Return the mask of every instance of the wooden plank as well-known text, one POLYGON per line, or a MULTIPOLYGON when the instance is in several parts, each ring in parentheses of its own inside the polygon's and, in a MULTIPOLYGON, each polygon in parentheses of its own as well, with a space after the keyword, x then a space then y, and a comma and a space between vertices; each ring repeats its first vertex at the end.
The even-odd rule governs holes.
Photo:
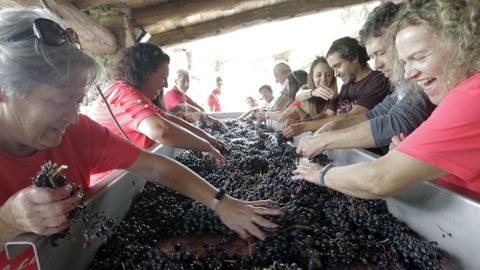
POLYGON ((8 8, 13 7, 30 6, 34 6, 43 7, 40 1, 38 0, 16 0, 18 1, 10 0, 0 0, 0 9, 8 8))
POLYGON ((70 2, 79 8, 82 9, 93 7, 97 5, 102 5, 124 3, 128 6, 133 9, 136 8, 141 8, 149 6, 155 5, 169 1, 167 0, 73 0, 70 2))
POLYGON ((148 43, 156 44, 160 46, 171 45, 179 43, 230 32, 240 29, 268 22, 283 20, 299 16, 307 15, 329 10, 357 4, 372 2, 372 0, 299 0, 293 1, 289 1, 252 10, 226 17, 172 30, 163 33, 153 34, 148 43))
POLYGON ((220 1, 216 0, 204 0, 200 1, 196 0, 178 0, 150 7, 135 9, 132 12, 132 16, 135 24, 150 28, 156 24, 160 26, 173 23, 184 26, 181 22, 185 20, 185 18, 191 18, 197 15, 197 18, 193 18, 193 22, 197 22, 208 14, 213 14, 220 17, 227 15, 231 15, 243 11, 243 9, 249 9, 250 5, 251 9, 287 1, 289 0, 224 0, 220 1))
POLYGON ((69 27, 73 28, 78 35, 83 48, 90 51, 101 54, 114 54, 117 50, 117 45, 115 36, 106 28, 101 25, 85 13, 73 5, 67 2, 58 3, 55 1, 50 0, 48 3, 51 9, 61 17, 69 27))

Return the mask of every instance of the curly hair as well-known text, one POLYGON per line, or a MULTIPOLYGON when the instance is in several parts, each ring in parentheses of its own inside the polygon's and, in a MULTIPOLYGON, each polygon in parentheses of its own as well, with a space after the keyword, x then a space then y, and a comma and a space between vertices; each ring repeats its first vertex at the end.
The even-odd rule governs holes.
POLYGON ((340 57, 346 60, 351 61, 358 58, 359 64, 363 67, 367 67, 369 58, 365 47, 360 44, 356 39, 349 37, 344 37, 334 41, 326 54, 327 58, 334 53, 339 53, 340 57))
MULTIPOLYGON (((401 30, 411 25, 415 25, 426 24, 437 38, 437 42, 441 43, 445 52, 446 59, 445 63, 450 63, 444 68, 462 72, 464 76, 468 77, 479 71, 480 63, 480 44, 479 40, 480 32, 480 1, 476 0, 409 0, 405 9, 400 13, 398 18, 390 30, 394 36, 401 30)), ((400 70, 395 73, 399 73, 403 67, 399 67, 400 70)))
POLYGON ((405 8, 405 3, 396 4, 392 2, 387 2, 378 6, 371 12, 369 14, 366 21, 363 26, 359 32, 360 39, 360 43, 365 47, 366 40, 372 37, 379 37, 383 35, 386 28, 390 27, 394 22, 396 17, 399 13, 399 11, 405 8))
POLYGON ((157 46, 145 43, 139 43, 125 50, 113 70, 113 76, 115 80, 122 80, 139 89, 143 88, 149 77, 152 73, 158 70, 161 65, 170 63, 170 57, 157 46))

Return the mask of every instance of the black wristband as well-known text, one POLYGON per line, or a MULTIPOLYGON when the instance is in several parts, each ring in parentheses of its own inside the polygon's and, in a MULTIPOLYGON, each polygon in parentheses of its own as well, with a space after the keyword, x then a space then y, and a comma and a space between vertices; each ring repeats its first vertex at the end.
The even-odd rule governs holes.
POLYGON ((217 194, 216 194, 214 198, 217 200, 221 200, 225 195, 225 190, 221 189, 220 188, 217 194))

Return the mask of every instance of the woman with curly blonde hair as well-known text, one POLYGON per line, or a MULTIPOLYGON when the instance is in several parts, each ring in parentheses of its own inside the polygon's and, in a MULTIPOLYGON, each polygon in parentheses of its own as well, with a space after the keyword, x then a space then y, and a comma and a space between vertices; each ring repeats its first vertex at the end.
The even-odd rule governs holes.
MULTIPOLYGON (((304 179, 355 196, 365 198, 379 198, 394 195, 420 182, 438 179, 437 183, 480 194, 480 168, 477 163, 480 152, 480 93, 480 41, 478 37, 480 33, 480 4, 478 0, 447 0, 425 1, 416 0, 407 2, 407 7, 398 17, 392 31, 395 37, 395 43, 399 58, 405 70, 404 75, 405 79, 416 82, 434 104, 439 105, 429 118, 418 128, 404 140, 398 137, 393 140, 392 150, 386 155, 374 161, 344 167, 320 166, 316 164, 301 165, 294 172, 294 179, 304 179)), ((309 157, 319 154, 311 151, 312 147, 300 141, 297 152, 309 157)))

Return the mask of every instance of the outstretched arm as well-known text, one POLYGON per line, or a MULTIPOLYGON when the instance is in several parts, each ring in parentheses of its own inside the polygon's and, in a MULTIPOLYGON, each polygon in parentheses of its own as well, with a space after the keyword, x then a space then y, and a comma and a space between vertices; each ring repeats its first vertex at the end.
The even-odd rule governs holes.
POLYGON ((365 121, 350 128, 331 131, 302 138, 297 148, 297 152, 310 159, 326 150, 331 149, 356 148, 366 148, 375 147, 375 144, 371 129, 370 121, 365 121))
MULTIPOLYGON (((371 199, 383 198, 397 194, 404 190, 420 182, 432 180, 447 175, 448 172, 430 164, 412 157, 401 152, 394 150, 386 155, 374 161, 355 164, 350 166, 334 167, 327 172, 324 177, 326 186, 343 193, 360 198, 371 199)), ((304 165, 299 165, 294 172, 293 179, 299 180, 302 179, 319 185, 319 173, 323 166, 311 163, 304 165)))
MULTIPOLYGON (((133 173, 155 182, 166 186, 182 194, 200 202, 209 207, 214 206, 212 202, 218 190, 193 172, 181 164, 173 160, 163 156, 145 152, 142 152, 134 163, 128 170, 133 173)), ((265 237, 264 233, 260 230, 258 226, 269 228, 275 228, 275 224, 263 217, 263 215, 277 215, 281 214, 281 210, 277 209, 264 208, 270 201, 260 201, 250 202, 238 200, 227 195, 221 201, 216 211, 219 216, 226 226, 235 231, 242 237, 253 235, 261 239, 265 237)))
MULTIPOLYGON (((164 118, 157 116, 152 116, 144 119, 138 126, 138 131, 142 133, 151 139, 158 143, 174 147, 185 149, 190 149, 209 153, 216 159, 217 163, 224 163, 225 159, 212 144, 203 138, 195 134, 191 131, 164 118)), ((176 117, 170 116, 182 125, 188 125, 193 130, 200 133, 199 130, 186 122, 176 117)))

